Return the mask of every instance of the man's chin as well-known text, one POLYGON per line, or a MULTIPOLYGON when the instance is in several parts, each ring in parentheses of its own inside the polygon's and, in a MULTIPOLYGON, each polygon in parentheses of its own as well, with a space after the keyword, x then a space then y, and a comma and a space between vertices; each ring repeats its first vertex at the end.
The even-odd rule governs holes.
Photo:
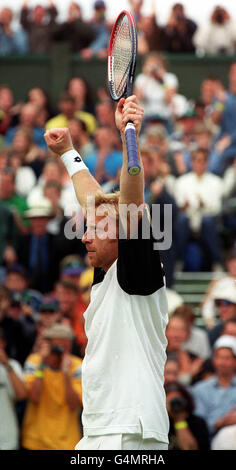
POLYGON ((89 265, 92 267, 100 267, 97 259, 95 255, 93 254, 95 253, 90 252, 92 253, 88 253, 88 257, 89 265))

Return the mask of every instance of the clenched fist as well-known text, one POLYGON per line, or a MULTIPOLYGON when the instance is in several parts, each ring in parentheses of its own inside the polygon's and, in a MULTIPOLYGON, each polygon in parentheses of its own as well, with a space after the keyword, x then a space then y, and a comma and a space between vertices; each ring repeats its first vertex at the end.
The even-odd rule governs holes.
POLYGON ((55 129, 48 130, 44 135, 45 140, 49 148, 55 153, 61 156, 64 153, 69 150, 73 149, 73 146, 71 136, 68 128, 53 128, 55 129))

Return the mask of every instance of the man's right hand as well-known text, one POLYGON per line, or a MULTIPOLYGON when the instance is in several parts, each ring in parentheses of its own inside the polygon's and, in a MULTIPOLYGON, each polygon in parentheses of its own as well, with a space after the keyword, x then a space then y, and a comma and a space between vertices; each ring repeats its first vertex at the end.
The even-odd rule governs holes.
POLYGON ((49 148, 55 153, 61 156, 63 154, 67 151, 72 150, 73 146, 71 136, 68 128, 53 128, 55 129, 48 130, 44 135, 45 140, 49 148))

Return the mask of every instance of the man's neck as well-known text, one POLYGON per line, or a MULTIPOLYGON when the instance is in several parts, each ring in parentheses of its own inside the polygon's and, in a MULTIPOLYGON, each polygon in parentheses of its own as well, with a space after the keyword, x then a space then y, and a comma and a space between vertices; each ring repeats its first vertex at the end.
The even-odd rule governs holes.
POLYGON ((218 375, 218 380, 221 387, 226 388, 230 385, 233 379, 234 375, 233 371, 231 374, 225 375, 218 375))

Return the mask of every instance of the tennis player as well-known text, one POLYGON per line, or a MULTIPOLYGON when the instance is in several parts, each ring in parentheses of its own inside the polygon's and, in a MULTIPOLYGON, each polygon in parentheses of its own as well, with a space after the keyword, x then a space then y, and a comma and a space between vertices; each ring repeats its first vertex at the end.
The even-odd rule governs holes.
POLYGON ((121 134, 123 146, 123 163, 120 179, 120 194, 103 194, 99 185, 89 172, 80 155, 74 150, 68 129, 54 129, 46 132, 45 139, 50 149, 60 155, 72 179, 79 203, 85 208, 87 216, 87 229, 83 237, 91 264, 94 268, 94 280, 91 295, 91 301, 85 313, 85 329, 88 341, 82 367, 83 413, 82 418, 84 436, 75 448, 79 450, 166 450, 168 446, 168 421, 163 384, 166 346, 167 302, 163 274, 158 251, 154 250, 152 237, 141 238, 143 222, 150 224, 144 204, 144 178, 140 155, 139 160, 142 169, 138 175, 129 175, 124 131, 127 121, 133 121, 136 130, 138 148, 140 130, 143 117, 143 109, 139 106, 136 96, 133 95, 126 99, 122 98, 119 102, 115 113, 116 125, 121 134), (119 224, 119 208, 132 205, 127 234, 124 228, 124 216, 119 224), (94 217, 91 201, 95 201, 96 212, 94 217), (138 216, 138 223, 135 230, 135 211, 138 216), (105 223, 109 228, 105 234, 104 230, 105 223), (119 225, 123 236, 118 236, 119 225))

